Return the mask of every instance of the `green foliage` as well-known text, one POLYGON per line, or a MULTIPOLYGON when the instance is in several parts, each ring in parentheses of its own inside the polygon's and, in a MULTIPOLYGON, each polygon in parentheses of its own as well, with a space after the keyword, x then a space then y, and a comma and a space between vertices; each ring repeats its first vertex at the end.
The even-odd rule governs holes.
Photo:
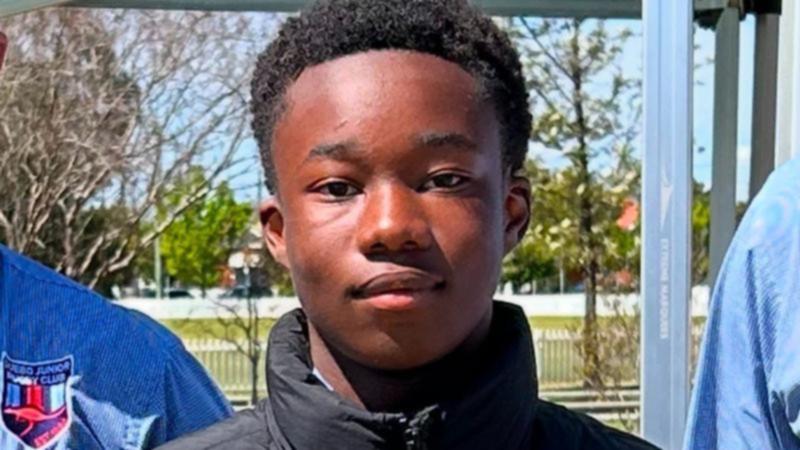
MULTIPOLYGON (((526 163, 526 173, 532 184, 532 217, 529 231, 515 250, 506 257, 502 281, 511 283, 515 287, 534 280, 555 276, 559 260, 568 273, 580 273, 585 262, 586 254, 579 227, 579 207, 575 190, 576 174, 574 169, 550 170, 541 167, 540 163, 531 160, 526 163)), ((597 235, 602 251, 597 253, 600 281, 610 285, 614 283, 613 274, 623 270, 638 275, 640 248, 640 228, 637 221, 633 229, 621 229, 616 220, 622 215, 626 200, 635 199, 638 194, 639 172, 638 164, 630 168, 621 167, 605 178, 597 177, 591 193, 593 215, 596 220, 592 231, 597 235)), ((635 281, 622 290, 634 290, 637 286, 635 281)))
POLYGON ((702 184, 695 182, 693 186, 692 225, 692 281, 693 285, 706 283, 708 278, 710 262, 710 193, 702 184))
MULTIPOLYGON (((170 225, 162 236, 161 247, 166 272, 181 283, 200 287, 203 291, 218 284, 221 276, 220 268, 224 266, 238 239, 242 236, 246 229, 253 211, 249 205, 237 203, 230 188, 224 182, 203 200, 186 209, 175 222, 170 225)), ((195 192, 198 185, 206 182, 202 169, 191 169, 187 175, 176 182, 172 189, 165 197, 160 209, 180 204, 181 200, 191 192, 195 192)))
POLYGON ((527 234, 519 246, 504 259, 501 279, 501 283, 511 283, 513 292, 520 292, 521 288, 524 284, 558 275, 558 270, 557 263, 549 250, 543 242, 534 239, 531 234, 527 234))

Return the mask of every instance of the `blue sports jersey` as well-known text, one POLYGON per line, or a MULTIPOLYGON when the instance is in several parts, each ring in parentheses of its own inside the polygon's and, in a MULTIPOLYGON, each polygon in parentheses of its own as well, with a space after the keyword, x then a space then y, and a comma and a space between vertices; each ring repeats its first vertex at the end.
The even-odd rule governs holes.
POLYGON ((800 312, 800 159, 795 159, 775 171, 748 210, 728 251, 712 298, 688 421, 685 448, 696 450, 715 449, 728 450, 751 449, 800 449, 800 312))
POLYGON ((179 339, 148 317, 112 304, 89 290, 28 259, 0 246, 0 383, 2 418, 0 422, 0 450, 32 449, 141 449, 150 448, 189 432, 203 428, 231 415, 230 406, 202 367, 183 347, 179 339))

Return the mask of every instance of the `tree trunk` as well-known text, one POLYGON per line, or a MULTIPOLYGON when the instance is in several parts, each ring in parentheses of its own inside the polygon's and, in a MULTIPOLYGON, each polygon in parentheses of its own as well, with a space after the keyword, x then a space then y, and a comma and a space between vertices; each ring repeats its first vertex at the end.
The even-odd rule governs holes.
POLYGON ((256 353, 252 355, 251 362, 251 404, 254 405, 258 402, 258 385, 259 381, 258 370, 259 359, 260 353, 256 353))
POLYGON ((600 371, 596 310, 597 298, 597 281, 599 266, 596 241, 593 230, 594 222, 592 199, 592 182, 589 164, 589 150, 587 140, 590 131, 588 127, 584 109, 583 78, 579 40, 581 19, 576 19, 573 23, 573 38, 571 42, 572 58, 570 68, 573 85, 573 96, 572 101, 576 116, 575 124, 578 146, 574 159, 577 170, 577 177, 582 189, 578 189, 580 220, 579 224, 580 240, 583 254, 582 261, 583 282, 585 294, 585 308, 583 338, 584 385, 588 387, 600 387, 602 382, 600 371))
POLYGON ((598 259, 593 231, 594 218, 592 206, 591 191, 591 180, 588 168, 588 160, 585 150, 580 155, 580 177, 585 187, 580 196, 580 229, 582 245, 584 252, 584 258, 582 266, 585 303, 583 342, 584 368, 585 379, 583 383, 589 387, 597 387, 601 385, 600 363, 598 343, 597 317, 596 313, 597 301, 597 282, 599 267, 598 259))

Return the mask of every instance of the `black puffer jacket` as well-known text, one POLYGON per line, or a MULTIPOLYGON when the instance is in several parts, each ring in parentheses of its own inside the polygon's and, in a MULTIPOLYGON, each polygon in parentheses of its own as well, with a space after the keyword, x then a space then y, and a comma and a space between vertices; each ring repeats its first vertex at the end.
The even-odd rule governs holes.
POLYGON ((521 308, 496 301, 486 360, 459 386, 459 391, 443 396, 443 400, 412 415, 368 412, 347 402, 326 388, 312 373, 304 314, 299 309, 288 314, 277 322, 270 336, 267 373, 269 397, 259 403, 255 409, 241 412, 236 417, 161 447, 165 450, 308 449, 342 450, 405 449, 454 449, 465 450, 510 449, 592 449, 655 449, 642 440, 607 427, 588 417, 538 399, 534 356, 529 326, 521 308))

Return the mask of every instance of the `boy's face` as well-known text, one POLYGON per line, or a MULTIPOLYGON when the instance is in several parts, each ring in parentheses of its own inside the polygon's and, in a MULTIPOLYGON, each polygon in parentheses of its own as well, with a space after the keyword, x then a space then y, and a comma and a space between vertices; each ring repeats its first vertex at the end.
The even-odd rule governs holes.
POLYGON ((280 199, 268 201, 262 209, 266 238, 272 254, 291 271, 295 288, 311 324, 327 343, 357 362, 379 369, 409 369, 434 361, 458 347, 489 314, 503 256, 514 246, 528 222, 530 189, 526 181, 502 175, 500 128, 492 106, 478 95, 476 80, 457 65, 428 54, 398 51, 376 51, 346 56, 306 69, 288 89, 285 100, 287 106, 274 130, 273 156, 280 199))

